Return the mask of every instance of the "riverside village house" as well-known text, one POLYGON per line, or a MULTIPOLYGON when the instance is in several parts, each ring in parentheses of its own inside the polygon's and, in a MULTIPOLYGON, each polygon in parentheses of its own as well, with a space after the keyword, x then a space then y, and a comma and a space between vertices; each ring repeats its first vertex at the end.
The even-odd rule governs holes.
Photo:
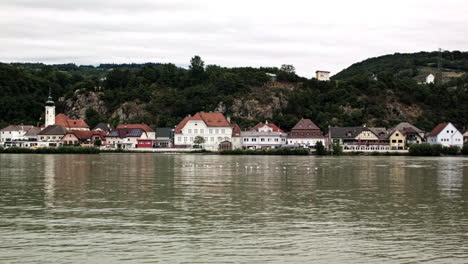
POLYGON ((325 148, 328 144, 328 139, 322 132, 318 126, 309 119, 302 118, 292 129, 287 138, 287 145, 295 147, 309 148, 314 149, 317 142, 321 142, 325 148))
POLYGON ((286 144, 286 140, 287 134, 280 128, 274 124, 267 121, 264 123, 260 123, 255 126, 249 130, 241 132, 241 136, 242 148, 247 149, 267 149, 278 148, 286 144))
POLYGON ((456 146, 463 147, 463 135, 453 124, 449 123, 442 123, 437 126, 430 132, 428 133, 427 138, 427 142, 431 144, 439 144, 445 146, 456 146))
POLYGON ((330 128, 329 135, 331 145, 332 144, 339 144, 343 147, 343 151, 348 152, 356 151, 369 152, 385 152, 390 150, 389 138, 387 132, 385 128, 376 128, 363 126, 361 127, 334 127, 330 128))
POLYGON ((233 129, 230 123, 222 113, 204 112, 200 112, 192 116, 185 117, 175 128, 174 140, 175 139, 174 144, 176 148, 190 148, 196 145, 194 140, 198 137, 202 137, 204 140, 203 147, 208 150, 218 150, 220 147, 220 143, 227 141, 232 143, 232 133, 233 129))

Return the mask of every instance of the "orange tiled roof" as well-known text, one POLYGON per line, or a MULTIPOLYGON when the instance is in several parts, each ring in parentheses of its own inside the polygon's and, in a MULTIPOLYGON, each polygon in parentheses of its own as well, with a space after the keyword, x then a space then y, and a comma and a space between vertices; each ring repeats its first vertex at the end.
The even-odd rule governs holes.
POLYGON ((267 126, 273 129, 273 132, 278 132, 285 133, 284 131, 274 124, 272 123, 268 123, 266 124, 261 122, 261 123, 258 124, 251 129, 249 130, 254 131, 258 131, 258 129, 266 125, 267 126))
POLYGON ((61 113, 55 117, 55 125, 64 126, 62 127, 71 128, 90 128, 84 120, 73 120, 69 118, 65 115, 61 113))
POLYGON ((117 129, 129 128, 130 129, 141 129, 145 131, 146 132, 154 132, 154 130, 146 124, 122 124, 117 127, 117 129))
POLYGON ((432 131, 427 134, 427 136, 432 137, 436 136, 449 124, 447 123, 442 123, 440 124, 433 129, 432 131))
POLYGON ((203 121, 206 125, 208 127, 228 127, 232 126, 230 124, 222 113, 208 113, 200 112, 192 116, 188 116, 183 119, 176 127, 174 132, 180 134, 188 121, 193 120, 198 120, 203 121))

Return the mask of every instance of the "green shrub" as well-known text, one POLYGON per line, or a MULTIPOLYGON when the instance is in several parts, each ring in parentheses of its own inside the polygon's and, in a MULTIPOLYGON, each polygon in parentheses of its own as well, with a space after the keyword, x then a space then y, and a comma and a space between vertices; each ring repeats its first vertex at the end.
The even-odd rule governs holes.
POLYGON ((343 150, 342 146, 339 145, 341 144, 335 143, 332 146, 332 155, 341 155, 343 154, 343 150))
POLYGON ((449 147, 443 147, 442 150, 442 154, 447 155, 458 155, 460 152, 460 147, 456 146, 451 146, 449 147))
POLYGON ((328 153, 328 152, 325 148, 325 147, 321 141, 318 141, 315 145, 316 155, 327 155, 328 153))
POLYGON ((21 148, 17 147, 5 148, 0 149, 0 153, 25 154, 31 153, 32 154, 99 154, 99 149, 92 147, 85 147, 65 146, 64 146, 54 148, 50 147, 45 147, 33 149, 34 148, 21 148))
POLYGON ((461 151, 463 155, 468 155, 468 144, 465 144, 462 149, 461 151))
POLYGON ((409 154, 413 156, 440 156, 442 152, 443 148, 441 145, 435 144, 436 145, 424 143, 422 144, 412 144, 409 149, 409 154))

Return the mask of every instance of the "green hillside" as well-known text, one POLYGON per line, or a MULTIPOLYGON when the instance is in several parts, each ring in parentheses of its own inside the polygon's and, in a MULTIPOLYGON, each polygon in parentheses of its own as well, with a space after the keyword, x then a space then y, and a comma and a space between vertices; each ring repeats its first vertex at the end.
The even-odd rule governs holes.
POLYGON ((397 54, 374 58, 355 64, 339 73, 329 82, 320 82, 314 79, 308 79, 295 75, 293 67, 253 68, 249 67, 231 68, 205 64, 198 56, 192 58, 189 69, 184 69, 171 64, 130 64, 118 65, 112 64, 93 66, 26 64, 0 64, 0 125, 15 124, 37 124, 43 121, 43 106, 50 87, 59 112, 63 112, 74 118, 84 118, 91 126, 103 120, 116 124, 124 122, 144 122, 154 126, 174 126, 187 115, 202 111, 222 111, 245 129, 259 121, 270 120, 288 131, 300 118, 311 118, 326 132, 329 126, 352 126, 365 124, 390 127, 401 121, 408 121, 428 131, 440 122, 451 121, 460 128, 468 127, 468 76, 463 72, 468 70, 468 52, 452 52, 443 54, 443 65, 446 74, 450 72, 453 78, 448 78, 441 84, 419 84, 418 76, 431 71, 437 61, 437 53, 422 52, 414 54, 397 54), (277 80, 271 80, 267 73, 277 74, 277 80))

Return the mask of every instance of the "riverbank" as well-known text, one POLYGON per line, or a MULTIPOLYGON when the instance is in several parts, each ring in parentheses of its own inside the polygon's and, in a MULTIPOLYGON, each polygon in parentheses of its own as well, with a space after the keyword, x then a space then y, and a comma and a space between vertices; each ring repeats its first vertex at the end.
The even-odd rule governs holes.
POLYGON ((210 151, 202 149, 130 149, 102 149, 95 147, 64 146, 53 148, 49 147, 39 148, 21 148, 17 147, 5 148, 0 148, 0 153, 13 154, 95 154, 118 153, 136 153, 175 154, 198 154, 229 155, 267 155, 290 156, 305 156, 309 155, 324 156, 455 156, 468 155, 468 145, 463 148, 443 147, 436 145, 421 144, 421 145, 407 152, 396 151, 380 152, 342 152, 334 153, 327 151, 321 153, 311 152, 307 149, 290 149, 284 148, 264 150, 241 150, 243 149, 216 151, 210 151))

